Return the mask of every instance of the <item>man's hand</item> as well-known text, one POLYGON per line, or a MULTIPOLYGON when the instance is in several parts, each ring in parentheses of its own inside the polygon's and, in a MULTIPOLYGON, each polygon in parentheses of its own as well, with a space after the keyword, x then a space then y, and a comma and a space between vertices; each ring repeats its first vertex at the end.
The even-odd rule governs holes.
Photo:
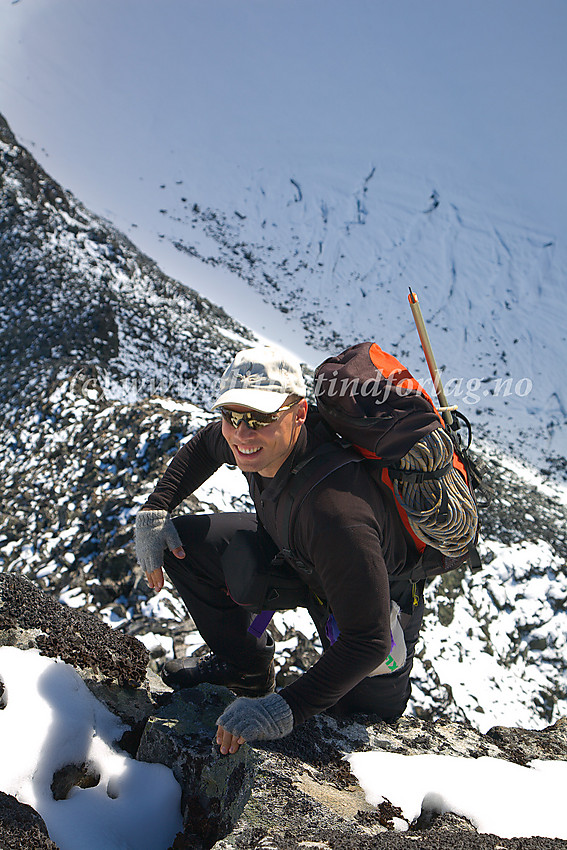
POLYGON ((223 755, 236 753, 241 745, 245 743, 245 739, 241 736, 234 735, 219 725, 217 729, 216 741, 220 748, 220 751, 223 755))
POLYGON ((291 732, 293 728, 293 715, 291 709, 286 701, 276 693, 259 698, 253 698, 241 697, 230 704, 221 716, 217 719, 217 733, 216 740, 220 747, 223 755, 236 753, 243 742, 247 741, 264 740, 274 740, 283 737, 291 732))
POLYGON ((185 554, 177 531, 169 513, 164 510, 140 510, 136 517, 136 553, 138 562, 146 574, 149 586, 157 591, 161 590, 164 584, 163 569, 163 553, 166 546, 178 558, 184 558, 185 554))
POLYGON ((160 566, 159 568, 151 572, 146 572, 146 580, 149 587, 154 590, 159 591, 163 588, 164 584, 164 575, 163 570, 160 566))
MULTIPOLYGON (((156 590, 157 593, 164 587, 164 576, 163 569, 160 567, 150 572, 146 572, 146 580, 150 588, 156 590)), ((183 547, 178 547, 171 552, 179 559, 185 558, 185 553, 183 547)))

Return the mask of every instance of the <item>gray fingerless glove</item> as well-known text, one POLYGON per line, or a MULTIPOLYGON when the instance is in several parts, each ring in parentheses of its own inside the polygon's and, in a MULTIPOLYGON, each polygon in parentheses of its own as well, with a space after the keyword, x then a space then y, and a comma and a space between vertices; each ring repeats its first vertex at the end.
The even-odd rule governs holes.
POLYGON ((136 517, 135 540, 136 554, 138 562, 145 571, 149 573, 163 566, 163 552, 166 547, 172 550, 182 546, 180 538, 169 513, 164 510, 140 510, 136 517))
POLYGON ((240 697, 230 704, 223 714, 218 718, 217 723, 233 735, 238 737, 242 736, 247 741, 274 740, 288 735, 293 729, 293 714, 287 702, 276 692, 260 698, 252 698, 240 697))

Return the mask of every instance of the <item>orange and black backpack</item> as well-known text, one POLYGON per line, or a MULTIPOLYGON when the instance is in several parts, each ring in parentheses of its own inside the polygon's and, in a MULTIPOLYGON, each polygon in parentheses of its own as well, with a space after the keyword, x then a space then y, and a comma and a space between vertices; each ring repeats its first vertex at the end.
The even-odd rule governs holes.
POLYGON ((333 471, 347 464, 364 462, 371 475, 391 490, 398 513, 420 556, 419 561, 406 574, 395 576, 417 582, 466 565, 475 570, 481 567, 476 545, 478 536, 478 511, 473 491, 480 482, 479 473, 467 452, 470 442, 470 423, 460 414, 469 429, 468 445, 463 447, 456 429, 449 429, 426 391, 397 359, 371 341, 355 345, 323 362, 315 371, 315 395, 318 412, 329 432, 329 439, 294 468, 280 499, 278 534, 283 543, 281 554, 297 566, 298 560, 294 553, 294 521, 306 496, 333 471))

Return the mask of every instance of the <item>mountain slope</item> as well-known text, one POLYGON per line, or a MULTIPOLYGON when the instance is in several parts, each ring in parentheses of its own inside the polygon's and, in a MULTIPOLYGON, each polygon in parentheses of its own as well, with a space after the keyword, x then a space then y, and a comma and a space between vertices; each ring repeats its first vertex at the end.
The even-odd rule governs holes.
MULTIPOLYGON (((181 443, 211 417, 204 411, 224 363, 252 334, 209 303, 166 276, 115 229, 86 210, 38 166, 2 123, 0 127, 1 342, 3 357, 0 432, 0 554, 3 570, 23 572, 71 605, 99 612, 107 622, 140 636, 158 656, 197 639, 170 589, 151 597, 134 565, 132 517, 181 443)), ((477 448, 495 492, 491 508, 482 511, 484 571, 475 577, 455 573, 429 586, 427 624, 419 647, 413 710, 422 716, 464 717, 484 728, 496 722, 529 726, 546 724, 567 710, 566 674, 567 616, 566 541, 567 509, 557 488, 481 441, 477 448)), ((225 469, 187 501, 182 511, 247 510, 251 505, 240 473, 225 469)), ((277 615, 278 661, 287 677, 314 655, 313 627, 296 614, 277 615)))
POLYGON ((238 339, 252 337, 220 309, 163 274, 155 265, 109 224, 94 217, 40 169, 27 152, 17 144, 4 119, 0 118, 0 141, 2 189, 2 246, 0 273, 2 281, 4 311, 1 318, 2 354, 20 365, 26 364, 24 376, 19 381, 9 368, 2 372, 2 396, 24 406, 31 385, 44 389, 62 366, 80 363, 96 364, 108 383, 104 388, 107 396, 127 397, 129 379, 135 387, 166 387, 171 395, 204 403, 210 399, 211 379, 222 372, 238 339))
POLYGON ((565 473, 567 401, 562 379, 566 360, 565 253, 565 113, 557 107, 567 83, 564 44, 566 9, 556 2, 543 5, 481 0, 468 6, 441 0, 433 11, 412 0, 401 9, 390 3, 359 3, 356 16, 338 0, 237 5, 221 0, 214 7, 192 2, 159 8, 149 0, 138 0, 134 16, 128 0, 79 7, 71 0, 0 5, 0 91, 18 137, 33 145, 38 160, 83 200, 125 232, 169 274, 204 293, 256 331, 295 348, 312 366, 330 349, 369 336, 401 355, 422 379, 427 375, 406 301, 408 284, 418 292, 452 399, 473 419, 477 431, 540 467, 565 473))
POLYGON ((122 546, 131 541, 131 527, 124 527, 133 505, 141 503, 181 440, 202 424, 207 415, 190 403, 167 410, 150 399, 158 395, 190 400, 205 407, 211 400, 215 385, 233 352, 252 338, 250 333, 209 302, 164 275, 155 265, 110 225, 92 215, 39 168, 29 153, 18 145, 4 120, 0 117, 0 283, 1 289, 0 344, 3 366, 0 378, 1 420, 0 461, 3 472, 3 497, 1 551, 5 564, 50 582, 54 589, 86 587, 87 578, 98 605, 121 594, 121 580, 132 589, 132 562, 122 546), (106 579, 109 591, 97 589, 106 579))

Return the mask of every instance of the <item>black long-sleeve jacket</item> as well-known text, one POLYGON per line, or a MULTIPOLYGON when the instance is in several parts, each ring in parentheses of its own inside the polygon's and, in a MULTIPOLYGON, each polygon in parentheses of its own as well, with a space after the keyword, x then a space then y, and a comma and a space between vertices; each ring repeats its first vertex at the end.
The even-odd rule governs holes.
MULTIPOLYGON (((296 725, 333 705, 386 659, 391 649, 390 623, 390 581, 399 572, 417 561, 418 555, 400 520, 390 491, 370 478, 363 464, 351 463, 332 473, 308 494, 296 519, 294 532, 295 550, 300 559, 312 566, 339 627, 339 638, 308 671, 279 693, 291 707, 296 725)), ((221 433, 221 422, 214 422, 199 431, 174 457, 146 504, 145 508, 173 510, 224 463, 235 464, 232 452, 221 433)), ((289 478, 291 470, 325 438, 312 415, 302 427, 294 449, 273 479, 265 479, 255 473, 245 473, 258 517, 277 547, 281 549, 275 516, 279 497, 289 478)))

